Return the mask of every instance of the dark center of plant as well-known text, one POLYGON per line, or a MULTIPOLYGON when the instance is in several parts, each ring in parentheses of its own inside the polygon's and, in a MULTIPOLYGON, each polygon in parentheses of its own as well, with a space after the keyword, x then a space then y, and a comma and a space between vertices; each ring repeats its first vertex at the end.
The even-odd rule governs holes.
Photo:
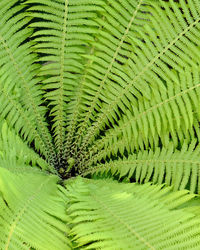
POLYGON ((63 159, 60 160, 58 164, 55 165, 55 167, 57 170, 59 174, 59 175, 63 180, 66 179, 77 176, 79 173, 78 169, 76 168, 75 167, 75 159, 71 157, 67 161, 63 159))

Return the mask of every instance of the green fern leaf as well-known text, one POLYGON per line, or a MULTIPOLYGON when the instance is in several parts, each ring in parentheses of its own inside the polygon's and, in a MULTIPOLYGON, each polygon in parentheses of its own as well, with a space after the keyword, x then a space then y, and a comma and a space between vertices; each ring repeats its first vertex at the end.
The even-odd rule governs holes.
POLYGON ((67 117, 68 103, 74 99, 81 75, 84 70, 84 65, 85 61, 82 56, 86 51, 89 42, 94 40, 93 36, 97 31, 98 24, 93 20, 98 10, 101 10, 102 0, 95 1, 91 0, 80 1, 76 0, 65 0, 54 2, 50 0, 46 0, 42 2, 35 0, 28 0, 26 4, 37 4, 29 8, 30 14, 33 17, 40 18, 40 21, 32 23, 30 27, 40 27, 41 29, 33 34, 35 38, 34 41, 38 43, 34 47, 37 53, 45 54, 45 56, 41 56, 38 61, 42 61, 44 65, 40 70, 39 75, 47 78, 42 82, 44 83, 45 97, 49 102, 52 107, 51 114, 53 117, 53 126, 55 138, 55 143, 58 153, 58 158, 62 158, 65 139, 65 127, 67 123, 67 117))
POLYGON ((68 210, 71 214, 73 226, 71 231, 77 243, 77 247, 84 249, 133 249, 198 249, 200 243, 198 235, 199 227, 199 217, 195 219, 195 214, 192 213, 188 203, 194 196, 188 194, 184 191, 175 192, 171 193, 169 188, 162 188, 162 186, 151 186, 148 184, 141 186, 134 184, 119 184, 115 182, 107 181, 86 181, 78 180, 71 185, 67 185, 69 192, 68 196, 71 198, 71 205, 68 210), (178 208, 182 205, 187 203, 187 209, 182 209, 178 208))
MULTIPOLYGON (((0 1, 0 14, 1 18, 0 29, 0 48, 1 60, 0 65, 1 69, 0 74, 0 79, 1 99, 3 99, 3 104, 0 108, 0 113, 2 117, 7 117, 7 119, 18 131, 22 130, 22 134, 28 139, 33 139, 33 134, 37 134, 36 138, 40 139, 42 147, 46 147, 45 154, 49 156, 47 157, 52 164, 56 159, 53 145, 51 141, 51 137, 47 129, 47 125, 44 120, 44 116, 46 112, 46 108, 42 105, 41 94, 42 92, 38 86, 39 78, 35 78, 38 66, 35 64, 36 60, 36 54, 31 54, 32 50, 29 48, 33 45, 32 42, 25 42, 32 32, 27 26, 31 19, 24 11, 24 7, 20 5, 14 5, 19 1, 15 0, 11 0, 9 4, 4 1, 0 1), (33 124, 29 127, 26 120, 22 118, 20 112, 27 115, 33 124), (23 126, 27 123, 27 128, 25 133, 23 126), (22 120, 17 120, 19 116, 22 120), (9 98, 6 102, 5 98, 9 98), (37 132, 34 131, 37 127, 37 132), (16 96, 16 90, 18 93, 16 96)), ((41 147, 41 152, 45 149, 41 147)))
MULTIPOLYGON (((119 160, 111 161, 104 164, 100 164, 94 165, 96 167, 91 167, 83 173, 84 177, 90 174, 109 176, 109 172, 113 176, 120 178, 118 179, 124 178, 127 180, 133 179, 135 181, 141 183, 151 181, 160 184, 165 183, 172 186, 175 191, 179 189, 181 190, 187 188, 193 193, 194 192, 200 193, 199 178, 199 170, 200 164, 199 151, 199 147, 195 148, 196 143, 195 141, 188 147, 186 141, 185 143, 180 151, 178 150, 174 150, 172 143, 166 150, 165 148, 147 151, 140 151, 136 154, 130 154, 128 158, 126 158, 119 160)), ((88 164, 96 163, 94 158, 88 164)))
POLYGON ((44 250, 61 249, 70 249, 70 243, 66 236, 68 229, 65 223, 69 220, 65 212, 65 202, 59 197, 59 193, 56 184, 57 179, 55 176, 47 177, 40 175, 29 174, 17 176, 10 173, 7 169, 0 168, 0 191, 1 193, 0 197, 1 203, 0 210, 1 214, 0 237, 0 243, 1 249, 29 249, 31 248, 44 250))
MULTIPOLYGON (((93 143, 95 139, 99 134, 101 130, 104 130, 105 126, 110 127, 110 124, 120 123, 122 114, 126 113, 123 119, 130 120, 130 116, 134 116, 135 106, 130 105, 136 103, 132 100, 136 96, 138 102, 159 100, 167 104, 168 94, 173 95, 178 89, 181 90, 180 81, 181 76, 185 70, 187 75, 182 77, 187 79, 188 68, 195 67, 198 72, 199 56, 199 43, 196 38, 199 36, 199 25, 200 19, 198 9, 196 15, 190 14, 190 22, 187 22, 182 16, 181 8, 185 6, 184 1, 179 4, 170 1, 170 5, 163 1, 159 1, 160 5, 153 1, 145 6, 147 12, 152 13, 148 17, 151 23, 143 26, 140 30, 139 28, 137 37, 131 36, 133 41, 132 46, 132 52, 123 73, 119 72, 115 69, 114 73, 122 79, 115 78, 104 86, 104 90, 99 98, 101 101, 101 108, 93 120, 96 120, 90 126, 86 135, 85 134, 80 149, 79 157, 85 151, 87 146, 93 143), (195 33, 195 36, 191 35, 195 33)), ((190 115, 192 103, 186 96, 182 101, 182 94, 178 94, 176 99, 181 110, 173 109, 178 120, 179 116, 183 115, 183 105, 187 101, 187 113, 190 115)), ((192 117, 189 115, 189 122, 187 117, 184 117, 184 129, 188 129, 192 122, 192 117)), ((139 127, 143 126, 142 136, 149 134, 146 128, 150 128, 141 120, 139 127)), ((191 88, 191 90, 198 90, 199 85, 198 78, 196 82, 191 88)), ((193 9, 197 1, 190 1, 193 9)), ((190 92, 190 87, 187 92, 182 91, 184 96, 190 92)), ((187 87, 191 82, 183 83, 187 87)), ((155 118, 161 120, 158 115, 155 118)), ((144 109, 144 107, 139 106, 140 109, 144 109)), ((134 125, 134 129, 139 130, 134 125)), ((165 110, 165 116, 168 114, 165 110)), ((145 104, 139 104, 142 106, 145 104)))
POLYGON ((200 119, 200 52, 200 9, 199 0, 42 0, 0 0, 0 172, 0 249, 30 249, 34 250, 79 249, 200 249, 200 202, 199 196, 193 193, 200 193, 199 165, 200 119), (90 177, 92 180, 76 176, 90 177))
POLYGON ((0 123, 0 132, 1 130, 0 137, 0 167, 2 167, 8 169, 13 172, 17 173, 34 172, 41 172, 41 170, 46 171, 51 171, 55 173, 55 170, 51 168, 53 167, 50 165, 35 152, 24 143, 21 138, 17 135, 16 134, 14 130, 10 130, 8 127, 6 122, 1 123, 3 124, 0 123))

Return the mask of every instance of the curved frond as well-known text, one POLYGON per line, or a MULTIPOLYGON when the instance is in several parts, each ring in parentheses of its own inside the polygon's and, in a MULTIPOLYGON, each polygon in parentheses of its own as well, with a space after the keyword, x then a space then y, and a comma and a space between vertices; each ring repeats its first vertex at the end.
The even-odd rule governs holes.
POLYGON ((145 183, 149 181, 160 184, 165 183, 172 186, 174 190, 181 190, 186 188, 193 192, 200 193, 200 181, 199 177, 200 165, 200 150, 199 146, 195 148, 196 142, 194 141, 188 148, 187 143, 184 144, 181 150, 174 150, 173 145, 161 149, 159 147, 155 150, 144 151, 140 151, 136 154, 131 154, 126 158, 116 160, 107 162, 103 164, 98 164, 91 167, 82 174, 86 176, 89 174, 100 176, 115 176, 120 179, 123 178, 141 183, 145 183))
MULTIPOLYGON (((22 135, 25 135, 25 139, 33 140, 33 135, 37 128, 37 137, 46 148, 46 154, 48 151, 48 155, 47 159, 52 163, 56 160, 53 143, 51 141, 51 136, 47 129, 47 125, 44 119, 46 111, 46 108, 42 104, 42 92, 38 83, 39 83, 40 79, 35 77, 38 70, 38 66, 36 63, 36 54, 34 54, 31 48, 33 43, 27 41, 33 31, 27 27, 31 19, 27 14, 23 5, 17 4, 18 0, 12 0, 8 3, 1 0, 0 3, 0 55, 1 59, 0 64, 0 98, 4 100, 9 96, 10 100, 5 101, 0 108, 0 115, 9 119, 6 119, 16 128, 17 132, 22 131, 22 135), (20 111, 28 116, 33 126, 29 126, 23 116, 21 117, 20 111), (16 107, 14 107, 16 102, 16 107)), ((41 146, 41 151, 44 151, 43 146, 41 146)))
POLYGON ((200 218, 187 209, 180 209, 179 207, 190 200, 194 197, 185 190, 171 193, 169 188, 162 188, 162 186, 151 186, 147 184, 140 186, 136 184, 121 184, 109 181, 86 181, 78 179, 75 183, 68 187, 71 200, 71 204, 69 211, 72 218, 72 233, 77 244, 77 246, 86 249, 125 249, 163 249, 167 250, 186 249, 198 249, 200 245, 199 234, 199 230, 200 218))
POLYGON ((200 81, 199 69, 192 69, 194 70, 187 69, 186 71, 178 76, 179 83, 175 85, 171 84, 171 82, 166 84, 167 93, 163 92, 154 91, 154 95, 151 100, 141 99, 132 107, 132 111, 125 110, 126 115, 123 115, 120 121, 104 134, 101 139, 96 140, 91 148, 89 148, 86 154, 91 156, 97 152, 98 154, 105 152, 108 156, 111 151, 113 155, 117 155, 119 150, 122 155, 126 150, 130 153, 140 149, 157 148, 161 143, 166 148, 171 140, 175 147, 187 140, 188 144, 198 135, 199 127, 198 123, 199 119, 199 105, 200 97, 199 93, 200 81))

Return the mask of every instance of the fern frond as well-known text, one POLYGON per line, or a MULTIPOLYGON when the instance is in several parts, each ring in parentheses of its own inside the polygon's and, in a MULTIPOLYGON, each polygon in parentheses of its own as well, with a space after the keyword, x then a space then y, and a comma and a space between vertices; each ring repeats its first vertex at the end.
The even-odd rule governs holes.
POLYGON ((67 233, 69 230, 65 223, 69 221, 69 219, 65 211, 65 204, 60 195, 59 198, 59 192, 56 183, 58 178, 54 176, 47 176, 29 174, 23 175, 17 175, 11 174, 7 169, 0 168, 0 211, 1 215, 0 222, 0 241, 1 249, 28 249, 32 248, 40 250, 65 249, 71 249, 69 240, 67 237, 67 233))
MULTIPOLYGON (((1 114, 1 119, 6 118, 10 126, 16 128, 16 131, 20 131, 20 133, 24 139, 28 141, 29 143, 33 141, 34 139, 35 145, 35 149, 47 157, 48 155, 47 151, 46 150, 45 145, 40 136, 40 135, 36 129, 35 130, 34 122, 31 121, 31 114, 29 118, 29 116, 30 112, 24 110, 21 104, 16 98, 16 92, 13 96, 12 93, 8 93, 5 89, 1 88, 0 102, 1 102, 0 110, 1 114), (23 127, 21 127, 22 125, 23 123, 23 127)), ((0 87, 2 87, 1 84, 0 87)))
POLYGON ((110 2, 110 4, 105 6, 105 10, 103 14, 103 18, 96 19, 101 28, 97 34, 95 42, 93 43, 94 47, 94 51, 92 55, 86 56, 88 58, 92 61, 91 65, 87 70, 85 77, 82 82, 83 86, 83 90, 81 102, 78 108, 80 116, 76 118, 80 124, 77 125, 79 129, 75 138, 74 144, 80 144, 81 141, 86 129, 95 118, 96 111, 100 111, 102 105, 100 97, 101 93, 105 87, 105 85, 111 84, 117 73, 120 75, 121 71, 121 65, 125 63, 129 54, 131 51, 131 47, 129 43, 127 43, 128 37, 131 33, 135 32, 146 20, 145 15, 142 11, 144 0, 132 1, 128 0, 123 2, 118 0, 110 2))
POLYGON ((182 204, 186 203, 195 196, 189 195, 186 190, 171 193, 169 188, 162 188, 162 186, 151 186, 147 184, 141 186, 134 184, 121 184, 109 181, 90 181, 78 180, 69 187, 69 196, 71 199, 71 206, 68 208, 72 218, 72 233, 77 244, 77 246, 86 249, 96 249, 100 248, 105 249, 161 249, 196 249, 200 246, 199 235, 199 231, 200 217, 196 218, 196 215, 186 209, 178 209, 182 204))
POLYGON ((102 0, 95 1, 91 0, 80 1, 78 0, 64 0, 58 1, 46 0, 41 3, 39 0, 28 0, 26 4, 36 4, 29 8, 30 14, 33 17, 39 18, 39 21, 33 22, 30 26, 40 28, 40 30, 35 32, 33 35, 37 43, 34 47, 36 52, 44 55, 37 60, 46 64, 40 69, 39 75, 47 78, 42 82, 44 83, 45 97, 49 102, 52 107, 51 112, 51 116, 53 116, 53 127, 55 138, 55 143, 58 153, 58 158, 62 158, 65 139, 65 128, 67 124, 67 110, 69 110, 68 103, 74 100, 81 76, 84 71, 85 60, 82 55, 87 53, 89 42, 94 41, 93 37, 97 30, 98 24, 93 20, 97 15, 97 11, 101 11, 102 0))
MULTIPOLYGON (((88 168, 94 164, 98 162, 105 161, 109 158, 123 157, 125 155, 137 152, 144 151, 148 149, 153 151, 160 147, 160 142, 157 133, 153 138, 150 132, 148 140, 144 141, 143 138, 138 139, 138 144, 135 144, 133 140, 130 144, 126 137, 115 141, 115 143, 106 146, 106 150, 103 149, 98 151, 96 145, 90 148, 89 153, 84 157, 88 160, 83 161, 83 169, 88 168), (149 147, 148 142, 150 145, 149 147)), ((181 129, 176 133, 172 134, 172 138, 168 133, 163 137, 164 141, 165 149, 173 145, 173 148, 180 148, 185 144, 189 145, 199 141, 200 137, 200 133, 199 122, 195 118, 194 122, 194 126, 190 129, 187 132, 182 125, 181 129)))
POLYGON ((172 86, 171 82, 166 84, 167 93, 163 92, 154 91, 155 94, 151 100, 142 99, 138 101, 139 102, 132 107, 132 112, 128 111, 125 111, 126 115, 123 115, 120 121, 104 134, 101 139, 95 141, 93 146, 89 148, 87 154, 91 156, 98 152, 99 155, 101 149, 109 155, 110 149, 113 155, 117 155, 119 150, 122 155, 126 149, 129 152, 134 152, 134 150, 153 148, 158 147, 160 142, 160 141, 166 148, 170 141, 170 136, 175 148, 181 143, 183 143, 186 138, 189 144, 197 135, 199 128, 198 122, 200 117, 199 116, 199 94, 200 80, 199 69, 190 70, 188 68, 185 72, 180 74, 178 78, 180 83, 172 86))
MULTIPOLYGON (((185 5, 184 1, 180 1, 179 5, 173 1, 168 2, 160 1, 160 5, 152 1, 145 6, 147 11, 152 14, 147 16, 151 21, 138 31, 139 37, 135 37, 131 36, 133 41, 132 46, 133 51, 127 64, 122 73, 115 70, 116 77, 110 83, 105 85, 103 90, 99 98, 101 101, 101 109, 99 109, 94 122, 91 125, 87 133, 84 137, 80 151, 84 151, 88 145, 92 143, 101 130, 111 126, 110 124, 118 123, 123 113, 127 114, 129 109, 130 114, 123 119, 129 120, 134 114, 134 108, 133 104, 137 106, 137 101, 151 100, 152 102, 159 99, 163 103, 163 97, 166 101, 168 93, 171 97, 174 92, 182 87, 178 75, 185 71, 188 67, 196 68, 199 64, 199 52, 200 20, 199 8, 194 14, 188 7, 187 15, 191 16, 186 19, 182 18, 182 12, 185 5)), ((182 95, 189 94, 188 91, 199 88, 199 82, 197 81, 186 91, 178 94, 177 99, 182 109, 184 101, 187 102, 187 107, 191 112, 192 101, 187 97, 183 102, 182 95)), ((192 0, 190 3, 191 10, 195 8, 197 2, 192 0)), ((156 117, 159 125, 160 117, 156 117)), ((140 107, 143 111, 146 107, 140 107)), ((180 117, 180 113, 175 109, 178 114, 180 117)), ((185 122, 188 123, 188 118, 185 122)), ((186 124, 187 129, 189 124, 186 124)))
POLYGON ((162 184, 163 183, 173 186, 174 190, 183 189, 188 188, 192 193, 195 192, 200 193, 200 182, 199 178, 200 162, 200 155, 199 146, 195 148, 196 143, 195 141, 188 147, 186 142, 183 146, 181 150, 174 150, 172 143, 166 150, 165 148, 147 151, 140 151, 136 154, 130 154, 127 158, 125 157, 122 159, 112 161, 112 160, 104 164, 97 164, 85 171, 83 175, 86 176, 89 174, 102 175, 104 176, 109 175, 118 177, 119 179, 124 178, 127 180, 131 179, 137 182, 141 183, 151 181, 154 183, 162 184))
POLYGON ((1 58, 0 65, 1 70, 0 73, 0 80, 1 98, 5 98, 5 96, 11 96, 11 99, 16 99, 17 105, 23 110, 24 114, 27 113, 30 120, 33 125, 29 132, 26 126, 27 121, 19 116, 19 110, 15 115, 16 108, 13 108, 14 104, 10 102, 5 111, 1 106, 0 112, 4 114, 5 117, 9 116, 9 122, 16 127, 18 133, 21 129, 23 134, 25 134, 27 139, 31 139, 35 128, 38 132, 38 136, 47 149, 49 158, 52 163, 56 158, 53 145, 51 141, 51 136, 48 131, 46 122, 43 120, 47 109, 42 104, 42 93, 38 84, 40 79, 35 77, 39 67, 35 64, 36 60, 36 54, 33 54, 31 47, 33 42, 27 42, 28 37, 30 37, 32 30, 27 26, 31 19, 27 15, 23 6, 15 3, 19 2, 16 0, 9 1, 9 4, 1 0, 0 3, 0 17, 1 21, 0 26, 0 54, 1 58), (18 117, 20 117, 20 122, 18 121, 18 117))
MULTIPOLYGON (((68 106, 69 111, 68 114, 69 121, 67 125, 67 132, 66 139, 64 147, 64 153, 63 158, 65 159, 69 159, 69 157, 73 156, 76 154, 77 150, 77 143, 76 145, 73 141, 75 137, 75 133, 77 128, 77 123, 79 115, 80 117, 80 112, 79 107, 80 105, 83 92, 83 84, 81 84, 85 81, 87 69, 92 63, 92 60, 88 60, 87 64, 85 66, 85 72, 82 77, 80 86, 77 91, 75 98, 75 100, 71 102, 68 106)), ((89 54, 91 54, 93 53, 94 47, 92 47, 89 54)))

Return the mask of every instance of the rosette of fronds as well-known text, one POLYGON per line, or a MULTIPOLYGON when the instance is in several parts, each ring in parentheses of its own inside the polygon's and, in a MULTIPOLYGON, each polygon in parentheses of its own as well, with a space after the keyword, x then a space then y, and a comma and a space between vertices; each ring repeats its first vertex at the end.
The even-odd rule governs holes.
POLYGON ((199 123, 200 117, 200 5, 199 0, 177 1, 151 0, 21 0, 0 1, 0 201, 0 249, 103 249, 200 249, 199 215, 200 165, 199 143, 200 135, 199 123))

